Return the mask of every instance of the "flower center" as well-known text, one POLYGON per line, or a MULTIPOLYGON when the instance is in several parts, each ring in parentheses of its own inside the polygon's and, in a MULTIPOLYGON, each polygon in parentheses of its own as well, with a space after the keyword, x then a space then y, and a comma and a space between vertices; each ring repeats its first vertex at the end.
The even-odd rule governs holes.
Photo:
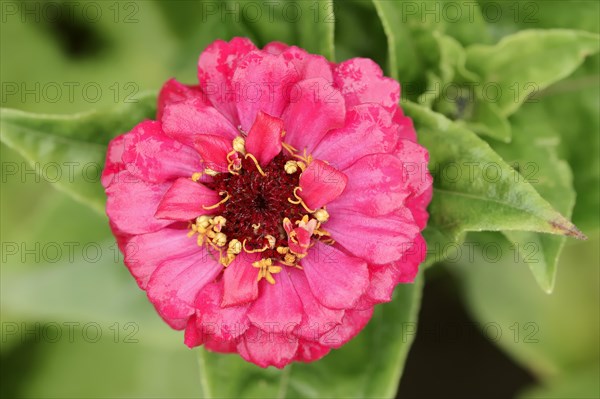
POLYGON ((233 150, 228 155, 228 173, 217 173, 209 168, 192 176, 192 180, 198 180, 202 174, 212 175, 211 181, 203 184, 220 194, 222 198, 220 202, 204 209, 214 209, 214 214, 201 216, 190 224, 190 237, 198 233, 198 245, 208 245, 219 253, 219 261, 227 268, 240 253, 260 253, 261 259, 252 264, 258 269, 258 279, 265 278, 271 283, 276 283, 272 275, 281 271, 282 266, 302 268, 296 263, 305 256, 311 244, 312 239, 319 239, 328 243, 334 242, 329 238, 329 233, 321 228, 321 224, 327 221, 328 215, 326 209, 310 210, 298 195, 300 177, 302 172, 313 159, 309 156, 300 156, 295 149, 284 144, 284 148, 267 166, 261 166, 253 155, 245 152, 243 139, 239 137, 233 141, 233 150))

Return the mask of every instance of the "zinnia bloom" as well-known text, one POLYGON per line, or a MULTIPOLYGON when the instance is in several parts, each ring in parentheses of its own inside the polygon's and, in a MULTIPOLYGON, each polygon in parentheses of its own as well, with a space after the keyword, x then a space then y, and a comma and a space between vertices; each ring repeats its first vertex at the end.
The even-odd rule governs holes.
POLYGON ((431 198, 431 179, 427 171, 428 152, 417 143, 412 123, 398 107, 400 88, 398 82, 383 76, 380 68, 371 60, 358 58, 335 64, 297 47, 272 42, 260 51, 249 39, 236 38, 228 42, 217 40, 201 54, 198 64, 199 86, 186 86, 174 80, 167 81, 159 94, 157 121, 144 121, 110 143, 102 179, 107 195, 107 214, 128 268, 164 320, 173 328, 185 330, 185 343, 191 347, 200 345, 217 352, 236 352, 255 365, 282 367, 294 360, 313 361, 346 343, 368 323, 375 304, 389 301, 396 284, 412 282, 425 255, 425 243, 420 233, 427 221, 426 207, 431 198))

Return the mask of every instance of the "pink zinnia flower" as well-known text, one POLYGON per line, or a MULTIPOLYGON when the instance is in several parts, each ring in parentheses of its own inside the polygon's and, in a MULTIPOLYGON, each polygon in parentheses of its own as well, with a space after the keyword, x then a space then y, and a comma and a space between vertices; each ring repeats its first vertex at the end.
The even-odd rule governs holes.
POLYGON ((431 179, 427 171, 428 152, 417 143, 412 123, 398 107, 400 84, 384 76, 373 60, 356 58, 337 64, 298 48, 272 42, 260 51, 246 38, 236 38, 228 42, 217 40, 200 55, 198 66, 199 86, 187 86, 170 79, 159 94, 157 121, 144 121, 110 143, 102 179, 108 198, 106 212, 129 269, 165 321, 174 329, 185 329, 185 343, 191 347, 204 344, 208 350, 237 353, 257 365, 282 367, 294 360, 313 361, 346 343, 368 323, 375 304, 389 301, 396 284, 412 282, 425 255, 425 243, 420 233, 427 221, 426 207, 431 197, 431 179))

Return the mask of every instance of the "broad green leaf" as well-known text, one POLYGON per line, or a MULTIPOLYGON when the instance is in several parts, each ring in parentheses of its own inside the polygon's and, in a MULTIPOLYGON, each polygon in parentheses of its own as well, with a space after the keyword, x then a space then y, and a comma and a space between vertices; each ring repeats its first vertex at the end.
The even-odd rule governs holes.
POLYGON ((369 398, 395 398, 398 383, 408 351, 414 337, 422 289, 422 277, 413 284, 401 285, 396 288, 392 302, 376 306, 373 318, 361 333, 350 342, 341 348, 333 351, 321 360, 311 363, 294 363, 281 370, 271 368, 262 369, 241 359, 236 355, 221 355, 198 349, 203 398, 225 397, 230 398, 274 397, 281 398, 311 398, 334 397, 369 398))
POLYGON ((37 170, 42 171, 54 168, 59 171, 50 177, 47 172, 43 176, 51 179, 55 187, 99 211, 103 211, 105 198, 99 178, 103 167, 108 142, 116 136, 126 132, 142 120, 155 117, 156 95, 148 94, 143 96, 135 102, 118 106, 111 110, 94 111, 67 116, 41 115, 10 109, 0 109, 0 138, 2 142, 22 155, 37 170))
POLYGON ((598 287, 599 275, 599 236, 593 237, 587 242, 570 241, 566 244, 558 266, 559 274, 553 294, 549 295, 539 290, 538 285, 530 275, 528 263, 539 249, 534 245, 524 248, 508 242, 498 233, 470 234, 468 240, 478 244, 476 254, 472 262, 455 263, 448 266, 460 275, 467 306, 477 322, 483 324, 494 322, 500 327, 502 333, 495 342, 518 362, 533 371, 540 379, 550 381, 554 378, 594 363, 600 356, 600 345, 598 341, 600 330, 598 303, 600 299, 598 287))
POLYGON ((554 398, 558 399, 567 398, 590 399, 597 399, 600 395, 600 380, 598 377, 600 374, 600 365, 597 361, 595 364, 569 371, 564 375, 548 381, 543 385, 529 388, 517 396, 520 399, 543 399, 554 398))
MULTIPOLYGON (((42 398, 72 398, 76 399, 109 398, 197 398, 200 387, 196 374, 198 367, 190 350, 182 344, 177 349, 140 345, 139 334, 135 333, 134 325, 125 323, 99 324, 92 319, 74 328, 60 323, 38 324, 39 339, 32 333, 22 339, 22 345, 3 355, 3 372, 2 397, 21 398, 29 397, 42 398)), ((32 322, 27 325, 30 331, 36 331, 36 324, 32 322)))
POLYGON ((373 60, 383 67, 387 69, 387 45, 386 36, 374 7, 371 2, 360 0, 339 0, 334 2, 336 20, 340 23, 336 23, 335 30, 335 46, 336 58, 339 62, 354 57, 365 57, 373 60))
POLYGON ((507 37, 494 46, 482 45, 473 45, 467 49, 467 67, 482 76, 482 85, 494 86, 494 93, 486 96, 488 100, 496 103, 503 115, 507 116, 515 112, 529 96, 570 75, 584 60, 587 56, 597 53, 600 49, 600 36, 588 32, 556 29, 557 30, 535 30, 523 31, 507 37))
POLYGON ((423 62, 418 46, 411 30, 407 23, 407 17, 402 13, 401 6, 401 2, 373 0, 373 2, 386 34, 388 43, 388 52, 389 72, 391 77, 402 82, 414 82, 420 73, 423 62))
POLYGON ((468 128, 478 134, 488 136, 502 142, 507 143, 511 141, 512 137, 512 128, 507 118, 502 115, 498 107, 494 104, 481 99, 480 95, 476 94, 475 100, 472 106, 472 115, 466 120, 460 120, 459 123, 463 123, 468 128))
MULTIPOLYGON (((510 164, 519 168, 522 177, 531 183, 539 194, 563 215, 570 218, 575 201, 575 192, 573 188, 572 174, 568 164, 563 160, 559 159, 556 151, 560 140, 560 136, 549 122, 546 113, 540 108, 526 105, 511 118, 515 133, 513 142, 509 145, 494 144, 493 148, 510 164)), ((529 259, 528 264, 541 288, 548 293, 552 292, 555 283, 556 267, 560 253, 565 242, 565 237, 544 235, 530 232, 505 231, 508 240, 523 247, 534 245, 538 250, 529 259)))
POLYGON ((428 149, 430 156, 430 170, 434 178, 434 189, 432 202, 429 207, 430 217, 429 225, 447 236, 457 239, 466 231, 482 231, 486 230, 501 231, 512 230, 540 232, 572 236, 583 239, 583 234, 570 222, 541 197, 531 185, 527 182, 482 140, 470 131, 452 122, 441 115, 410 102, 403 102, 403 107, 407 114, 413 118, 421 143, 428 149))
MULTIPOLYGON (((315 1, 290 1, 285 3, 271 2, 250 2, 228 1, 219 5, 222 9, 228 7, 234 14, 231 18, 237 18, 239 22, 253 37, 257 45, 262 46, 272 41, 279 41, 291 45, 297 45, 312 53, 320 54, 332 61, 334 60, 334 34, 335 20, 333 0, 317 0, 315 1)), ((220 16, 224 15, 221 10, 220 16)))
MULTIPOLYGON (((51 241, 39 243, 40 249, 34 255, 30 254, 26 260, 30 262, 37 260, 39 267, 22 267, 19 255, 5 254, 8 262, 2 265, 2 298, 1 309, 3 321, 44 322, 78 322, 83 323, 93 321, 107 327, 115 322, 124 323, 133 322, 140 329, 136 335, 141 345, 175 348, 183 344, 183 338, 180 332, 173 331, 161 320, 144 293, 137 285, 122 262, 122 258, 114 241, 67 242, 51 241), (66 259, 58 262, 53 261, 59 250, 67 254, 66 259)), ((35 242, 27 242, 29 249, 34 248, 35 242)))

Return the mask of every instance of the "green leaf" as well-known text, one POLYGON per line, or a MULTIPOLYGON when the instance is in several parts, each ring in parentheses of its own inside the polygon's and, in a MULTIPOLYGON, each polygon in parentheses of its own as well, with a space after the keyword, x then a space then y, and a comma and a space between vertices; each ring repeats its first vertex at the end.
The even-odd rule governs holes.
MULTIPOLYGON (((570 167, 565 161, 558 158, 557 147, 560 141, 560 136, 549 122, 546 113, 539 107, 526 105, 511 118, 515 133, 513 142, 509 145, 494 144, 493 148, 510 164, 519 167, 522 177, 533 185, 538 193, 558 211, 570 218, 575 202, 575 194, 570 167)), ((565 237, 546 235, 528 232, 505 231, 504 233, 511 242, 520 244, 522 248, 533 244, 538 250, 528 260, 529 266, 541 288, 548 293, 552 292, 555 283, 556 267, 560 253, 565 242, 565 237)))
MULTIPOLYGON (((467 67, 480 75, 483 80, 483 86, 493 87, 485 97, 488 101, 495 102, 503 115, 507 116, 516 111, 525 100, 531 95, 570 75, 584 60, 587 56, 597 53, 600 49, 600 36, 588 32, 556 29, 557 30, 533 30, 523 31, 507 37, 494 46, 482 45, 473 45, 467 49, 467 67)), ((484 94, 489 91, 484 88, 484 94)))
POLYGON ((480 249, 469 262, 454 263, 448 266, 459 275, 466 304, 476 321, 481 325, 496 323, 501 332, 494 341, 518 362, 532 371, 544 382, 596 362, 600 355, 598 340, 600 329, 598 307, 598 293, 599 265, 598 248, 600 243, 598 235, 585 242, 570 241, 565 245, 559 266, 559 276, 552 296, 542 292, 528 270, 529 257, 539 249, 533 245, 526 248, 507 242, 499 233, 469 234, 468 240, 480 249), (482 248, 490 248, 487 252, 482 248))
POLYGON ((203 398, 219 397, 238 398, 267 397, 290 398, 302 397, 307 398, 338 397, 367 398, 395 398, 398 383, 408 351, 414 337, 422 289, 422 278, 418 278, 414 284, 401 285, 396 288, 392 302, 376 306, 373 318, 361 333, 350 342, 317 362, 309 363, 294 363, 281 370, 271 368, 262 369, 241 359, 236 355, 221 355, 199 349, 199 357, 203 398))
POLYGON ((247 4, 231 1, 228 6, 230 10, 238 10, 238 17, 242 25, 253 35, 257 45, 261 47, 272 41, 280 41, 290 45, 297 45, 312 53, 321 54, 333 62, 335 57, 334 44, 334 36, 335 20, 333 0, 316 0, 311 2, 305 1, 291 1, 284 3, 255 3, 247 4))
POLYGON ((402 106, 406 113, 413 118, 421 142, 430 152, 430 169, 434 178, 434 196, 429 208, 430 214, 430 224, 449 237, 457 238, 466 231, 479 231, 488 230, 499 231, 510 230, 531 231, 565 235, 583 238, 583 234, 541 197, 529 183, 520 178, 517 172, 512 168, 482 140, 472 132, 445 118, 444 116, 410 102, 403 102, 402 106))
POLYGON ((402 82, 414 82, 420 72, 423 61, 416 42, 408 25, 406 18, 401 12, 400 2, 375 0, 373 2, 386 34, 388 42, 388 52, 389 72, 391 77, 402 82))
POLYGON ((543 385, 530 388, 518 395, 518 399, 538 399, 561 398, 595 399, 600 397, 600 381, 598 377, 600 374, 600 365, 597 361, 595 364, 581 368, 571 370, 565 375, 550 380, 543 385))
POLYGON ((442 260, 447 253, 447 244, 462 241, 466 231, 529 231, 565 235, 580 238, 586 238, 574 225, 558 212, 538 194, 534 187, 512 168, 484 141, 467 129, 430 110, 409 102, 403 102, 402 106, 406 113, 413 118, 421 142, 430 152, 430 163, 429 168, 434 178, 433 198, 429 208, 430 218, 424 234, 428 244, 428 257, 425 263, 429 265, 442 260))
POLYGON ((103 167, 108 142, 116 136, 126 132, 142 120, 154 117, 156 106, 156 95, 146 94, 133 103, 124 104, 109 110, 95 111, 65 116, 35 114, 4 108, 0 110, 0 138, 2 142, 19 153, 38 171, 46 178, 52 179, 55 187, 67 193, 77 200, 103 213, 105 197, 99 178, 103 167), (42 171, 54 168, 59 171, 50 177, 42 171))

